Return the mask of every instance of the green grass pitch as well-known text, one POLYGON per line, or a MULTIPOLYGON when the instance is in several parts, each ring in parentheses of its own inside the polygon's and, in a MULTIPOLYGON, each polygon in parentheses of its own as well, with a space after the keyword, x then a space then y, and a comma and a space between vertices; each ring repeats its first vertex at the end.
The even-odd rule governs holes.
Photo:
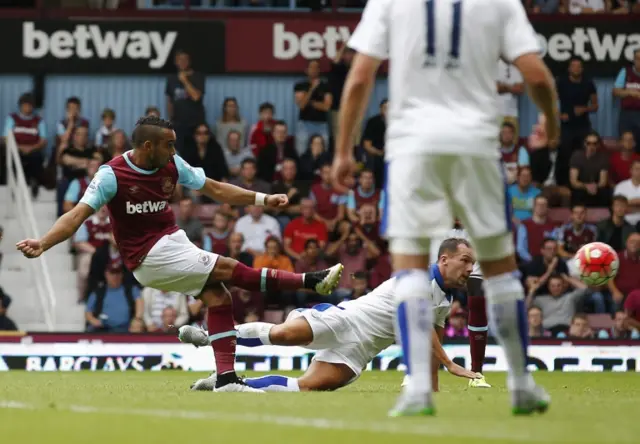
POLYGON ((441 372, 441 392, 436 395, 437 417, 387 419, 386 412, 394 403, 401 380, 401 372, 365 372, 361 379, 348 388, 330 393, 215 394, 210 392, 189 392, 189 384, 203 374, 176 371, 147 373, 41 373, 11 372, 0 375, 0 439, 3 443, 20 444, 205 443, 264 444, 307 443, 311 444, 364 443, 400 444, 438 442, 449 444, 551 443, 640 443, 640 377, 634 373, 536 373, 535 378, 552 394, 553 402, 546 415, 511 417, 504 374, 488 373, 488 382, 495 384, 493 389, 468 389, 464 381, 441 372))

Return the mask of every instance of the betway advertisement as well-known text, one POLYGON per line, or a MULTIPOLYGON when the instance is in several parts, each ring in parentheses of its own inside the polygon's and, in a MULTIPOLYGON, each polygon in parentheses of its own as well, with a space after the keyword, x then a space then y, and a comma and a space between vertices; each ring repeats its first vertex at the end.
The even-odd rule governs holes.
MULTIPOLYGON (((359 20, 359 15, 355 14, 353 19, 332 20, 316 14, 307 18, 274 21, 267 18, 226 20, 226 72, 302 73, 310 59, 320 59, 326 69, 342 45, 348 41, 359 20)), ((584 59, 586 72, 589 76, 600 77, 614 76, 626 64, 633 59, 634 50, 640 49, 640 26, 632 17, 628 19, 608 16, 563 16, 562 20, 535 16, 531 20, 539 38, 541 49, 549 66, 556 74, 566 72, 568 60, 574 55, 584 59)))
POLYGON ((174 57, 176 50, 181 49, 191 53, 194 68, 206 73, 221 73, 224 69, 224 24, 217 21, 94 21, 35 20, 21 21, 1 21, 0 33, 3 41, 12 43, 3 45, 3 72, 75 74, 146 74, 175 72, 174 57))
MULTIPOLYGON (((77 342, 73 343, 0 343, 0 371, 22 370, 31 371, 66 372, 83 371, 156 371, 165 370, 210 371, 215 369, 212 348, 197 348, 190 345, 175 343, 125 343, 77 342)), ((562 345, 534 345, 529 348, 529 367, 531 371, 599 372, 603 371, 640 372, 640 346, 585 345, 577 346, 562 345)), ((237 347, 236 371, 269 371, 306 370, 314 356, 312 351, 299 347, 264 346, 255 348, 237 347)), ((368 364, 367 370, 395 371, 404 369, 401 363, 401 349, 394 345, 383 351, 368 364)), ((507 367, 504 355, 498 346, 491 345, 487 347, 484 371, 506 371, 507 367)), ((445 344, 447 355, 461 365, 470 367, 469 344, 445 344)))

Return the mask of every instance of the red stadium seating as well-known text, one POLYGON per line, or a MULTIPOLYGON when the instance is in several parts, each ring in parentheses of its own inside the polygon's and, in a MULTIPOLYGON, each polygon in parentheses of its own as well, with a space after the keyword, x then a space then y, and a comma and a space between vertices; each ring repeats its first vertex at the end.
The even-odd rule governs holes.
MULTIPOLYGON (((564 224, 570 221, 571 211, 569 208, 553 208, 549 210, 549 218, 555 222, 564 224)), ((586 220, 590 223, 596 223, 600 221, 609 217, 610 213, 608 208, 589 208, 587 211, 587 216, 586 220)))
POLYGON ((609 314, 591 314, 587 316, 588 322, 591 328, 595 330, 608 329, 613 326, 614 322, 609 314))

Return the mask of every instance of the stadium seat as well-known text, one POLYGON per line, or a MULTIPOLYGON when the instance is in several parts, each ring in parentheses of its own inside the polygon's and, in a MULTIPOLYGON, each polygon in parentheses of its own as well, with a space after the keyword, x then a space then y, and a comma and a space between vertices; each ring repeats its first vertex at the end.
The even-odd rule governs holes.
POLYGON ((280 310, 265 310, 264 315, 264 322, 276 324, 281 324, 284 320, 284 311, 280 310))
POLYGON ((590 327, 595 330, 608 329, 613 326, 614 322, 609 314, 589 314, 587 317, 590 327))
MULTIPOLYGON (((571 210, 568 208, 550 208, 549 211, 549 217, 551 220, 560 224, 564 224, 570 222, 571 218, 571 210)), ((609 217, 610 213, 608 208, 598 207, 600 208, 588 208, 587 213, 586 222, 594 224, 600 222, 600 221, 609 217)))
POLYGON ((610 210, 605 207, 599 208, 588 208, 586 220, 590 223, 594 223, 594 224, 610 217, 610 210))

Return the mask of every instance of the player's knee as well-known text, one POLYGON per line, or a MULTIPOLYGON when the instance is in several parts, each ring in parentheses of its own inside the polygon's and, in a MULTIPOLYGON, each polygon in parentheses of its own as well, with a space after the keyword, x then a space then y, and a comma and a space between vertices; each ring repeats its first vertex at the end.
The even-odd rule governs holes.
POLYGON ((487 277, 513 272, 518 269, 515 259, 515 253, 512 236, 509 232, 505 234, 474 240, 475 248, 476 252, 483 274, 487 277))
POLYGON ((231 297, 228 293, 220 283, 216 283, 212 284, 207 284, 198 298, 208 307, 213 307, 226 305, 230 305, 232 302, 231 297))
POLYGON ((298 331, 286 323, 284 324, 276 325, 272 327, 269 333, 269 338, 272 344, 277 345, 308 345, 304 342, 304 338, 300 335, 298 331))

